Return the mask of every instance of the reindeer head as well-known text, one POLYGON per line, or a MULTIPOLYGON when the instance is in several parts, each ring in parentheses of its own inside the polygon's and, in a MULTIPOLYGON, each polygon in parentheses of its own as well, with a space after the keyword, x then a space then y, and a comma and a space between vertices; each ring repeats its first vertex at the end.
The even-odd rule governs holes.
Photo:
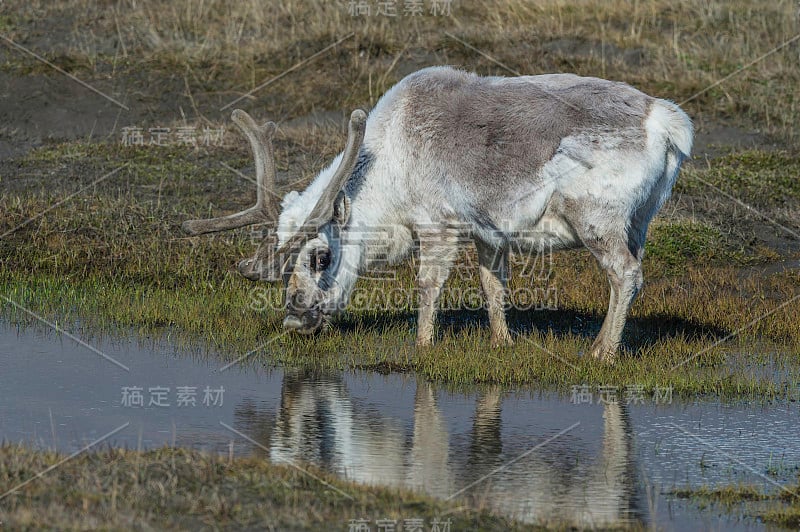
POLYGON ((185 221, 181 227, 189 234, 196 235, 221 231, 262 223, 277 222, 277 242, 266 236, 254 256, 239 263, 237 271, 250 280, 284 280, 286 316, 283 323, 286 329, 308 334, 320 329, 327 317, 341 308, 346 297, 337 281, 337 276, 343 267, 342 248, 339 235, 349 218, 349 201, 342 190, 357 162, 366 126, 366 114, 360 110, 354 111, 350 118, 347 145, 335 169, 331 168, 331 177, 316 203, 305 202, 297 192, 290 192, 283 200, 283 212, 278 215, 273 146, 271 140, 276 128, 272 121, 260 126, 243 110, 234 110, 231 118, 248 139, 255 158, 257 198, 255 206, 235 214, 211 219, 185 221))

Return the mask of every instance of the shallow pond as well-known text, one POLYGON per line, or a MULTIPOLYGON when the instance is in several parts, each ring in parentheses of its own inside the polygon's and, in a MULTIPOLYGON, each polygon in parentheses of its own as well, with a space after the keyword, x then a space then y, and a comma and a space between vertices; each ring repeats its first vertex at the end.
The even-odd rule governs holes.
POLYGON ((731 516, 712 506, 701 511, 696 504, 670 496, 670 489, 744 482, 775 490, 795 480, 800 459, 800 407, 795 403, 760 405, 748 403, 680 402, 667 391, 640 394, 635 383, 612 398, 610 391, 591 387, 563 395, 533 391, 517 392, 489 386, 456 393, 413 376, 366 373, 326 373, 256 367, 248 360, 226 368, 215 356, 191 354, 160 340, 94 340, 83 345, 66 336, 0 323, 0 440, 74 452, 90 444, 150 448, 167 444, 240 455, 254 454, 299 467, 308 462, 359 482, 418 488, 440 498, 458 497, 528 522, 565 522, 588 527, 636 523, 668 530, 703 529, 761 530, 765 526, 752 518, 731 516))

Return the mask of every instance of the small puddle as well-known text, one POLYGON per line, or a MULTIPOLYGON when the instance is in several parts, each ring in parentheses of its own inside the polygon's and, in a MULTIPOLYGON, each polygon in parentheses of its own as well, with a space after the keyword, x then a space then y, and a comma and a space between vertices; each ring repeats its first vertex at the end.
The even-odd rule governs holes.
POLYGON ((419 489, 439 498, 459 497, 526 522, 598 527, 653 524, 665 530, 703 529, 764 530, 763 523, 675 498, 668 493, 675 488, 747 483, 775 490, 794 481, 800 461, 800 411, 796 403, 766 405, 707 402, 683 403, 663 395, 620 394, 618 404, 597 404, 603 393, 593 388, 582 398, 542 392, 515 392, 488 386, 456 394, 412 376, 365 373, 328 373, 233 366, 223 372, 215 357, 191 356, 160 340, 105 340, 90 342, 100 353, 127 367, 128 371, 70 338, 0 322, 0 440, 72 453, 127 424, 99 444, 146 449, 168 444, 227 454, 264 456, 275 462, 310 463, 357 482, 419 489))

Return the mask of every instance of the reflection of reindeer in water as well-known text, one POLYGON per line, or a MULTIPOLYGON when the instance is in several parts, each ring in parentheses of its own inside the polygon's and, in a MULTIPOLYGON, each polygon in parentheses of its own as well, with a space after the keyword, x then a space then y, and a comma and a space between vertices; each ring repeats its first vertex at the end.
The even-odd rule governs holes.
POLYGON ((403 481, 400 473, 404 467, 404 429, 399 423, 367 408, 360 408, 354 404, 341 378, 337 376, 287 371, 283 381, 280 407, 270 445, 270 459, 277 462, 286 461, 301 461, 310 462, 359 482, 387 485, 402 485, 403 481))
POLYGON ((501 456, 500 395, 495 388, 478 398, 473 427, 473 435, 467 459, 467 476, 461 483, 468 484, 489 475, 484 482, 477 484, 472 491, 475 498, 485 500, 496 510, 525 522, 533 522, 555 526, 567 524, 584 528, 609 527, 630 524, 639 517, 636 503, 635 482, 631 429, 626 407, 621 404, 605 404, 604 409, 603 437, 600 455, 586 459, 569 443, 572 436, 568 433, 506 467, 507 463, 522 455, 538 442, 532 441, 529 449, 518 449, 505 456, 501 456))
MULTIPOLYGON (((354 402, 340 376, 290 372, 284 377, 280 408, 269 440, 270 458, 275 461, 310 462, 359 482, 418 489, 438 497, 448 497, 461 488, 488 476, 465 494, 486 502, 488 506, 522 521, 568 524, 584 527, 599 527, 625 524, 636 518, 630 426, 624 405, 605 405, 602 453, 594 460, 586 460, 569 445, 569 434, 531 453, 509 467, 502 466, 528 449, 522 449, 503 455, 501 432, 501 394, 497 388, 488 389, 478 398, 469 445, 462 460, 451 449, 450 435, 437 403, 435 390, 429 383, 418 381, 414 401, 414 423, 411 438, 403 424, 366 405, 354 402)), ((236 415, 241 422, 252 423, 253 417, 236 415)))

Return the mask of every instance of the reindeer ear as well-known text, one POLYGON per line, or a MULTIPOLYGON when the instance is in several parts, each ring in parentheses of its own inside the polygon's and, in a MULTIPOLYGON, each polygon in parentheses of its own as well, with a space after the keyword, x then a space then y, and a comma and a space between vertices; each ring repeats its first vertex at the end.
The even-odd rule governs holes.
POLYGON ((344 192, 345 191, 339 191, 334 202, 333 217, 333 221, 340 226, 344 226, 349 219, 351 202, 344 192))

